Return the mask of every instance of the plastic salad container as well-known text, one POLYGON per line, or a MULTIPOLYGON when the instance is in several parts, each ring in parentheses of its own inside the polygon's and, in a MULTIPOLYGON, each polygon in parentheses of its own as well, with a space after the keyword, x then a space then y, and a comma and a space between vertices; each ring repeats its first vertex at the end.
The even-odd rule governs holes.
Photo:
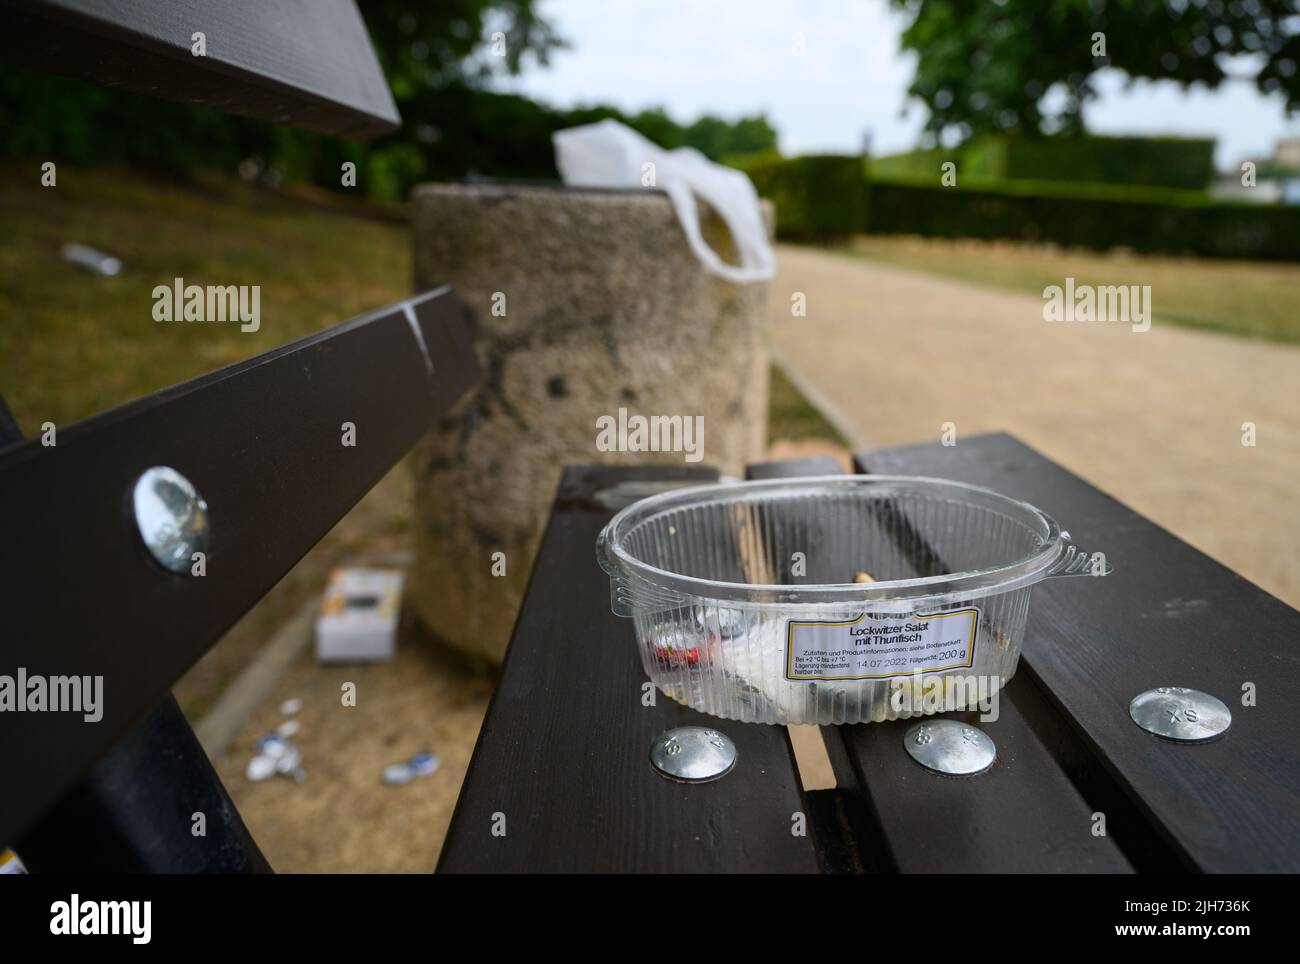
POLYGON ((1080 552, 1052 518, 1033 506, 984 488, 951 481, 914 477, 841 475, 695 487, 664 492, 625 507, 597 538, 597 559, 610 578, 613 611, 632 619, 643 668, 663 694, 703 712, 728 719, 777 724, 824 724, 881 721, 973 707, 997 691, 1016 671, 1033 585, 1052 575, 1106 575, 1105 557, 1080 552))

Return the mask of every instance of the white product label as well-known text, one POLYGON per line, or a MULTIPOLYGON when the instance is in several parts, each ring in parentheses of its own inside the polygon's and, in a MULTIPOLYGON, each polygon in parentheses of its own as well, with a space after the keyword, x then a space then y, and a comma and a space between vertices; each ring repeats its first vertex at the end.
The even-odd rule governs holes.
POLYGON ((785 651, 785 678, 789 680, 831 680, 882 679, 922 672, 933 672, 973 666, 979 610, 971 608, 935 614, 880 618, 862 614, 850 621, 788 621, 785 651))

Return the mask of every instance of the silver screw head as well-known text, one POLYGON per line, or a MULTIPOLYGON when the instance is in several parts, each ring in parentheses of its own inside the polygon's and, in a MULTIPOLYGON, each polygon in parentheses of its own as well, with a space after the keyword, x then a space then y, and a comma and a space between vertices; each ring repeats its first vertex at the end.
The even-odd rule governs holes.
POLYGON ((1182 687, 1159 687, 1142 692, 1132 700, 1129 706, 1130 716, 1140 727, 1161 738, 1178 742, 1200 742, 1217 738, 1229 728, 1232 718, 1229 708, 1217 698, 1201 691, 1182 687))
POLYGON ((712 728, 697 726, 686 726, 668 730, 657 737, 650 750, 650 759, 653 765, 662 775, 681 782, 700 783, 718 779, 730 772, 736 763, 737 751, 733 742, 723 734, 712 728))
POLYGON ((926 768, 943 775, 968 776, 984 772, 992 766, 996 758, 996 748, 992 739, 976 726, 947 718, 927 718, 911 726, 905 733, 903 743, 909 756, 926 768))
POLYGON ((156 561, 171 572, 184 574, 191 570, 193 553, 206 551, 209 534, 208 506, 189 480, 167 465, 148 468, 137 480, 133 490, 133 506, 136 523, 145 546, 156 561))

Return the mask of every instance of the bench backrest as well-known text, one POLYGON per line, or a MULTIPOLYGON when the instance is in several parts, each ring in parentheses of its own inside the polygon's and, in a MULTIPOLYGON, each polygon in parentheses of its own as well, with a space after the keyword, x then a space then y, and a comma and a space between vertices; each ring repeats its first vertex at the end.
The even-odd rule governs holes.
MULTIPOLYGON (((6 713, 0 768, 9 778, 0 800, 0 846, 15 843, 33 870, 264 870, 266 865, 169 692, 171 685, 284 575, 479 377, 469 314, 448 288, 441 288, 69 426, 60 426, 55 447, 22 438, 0 397, 0 587, 0 674, 103 678, 102 719, 89 723, 78 713, 6 713), (188 478, 208 504, 210 527, 204 578, 167 571, 148 555, 134 516, 130 493, 143 471, 168 465, 188 478), (211 813, 204 847, 162 844, 152 819, 174 816, 173 795, 211 813), (358 444, 340 445, 342 423, 354 424, 358 444)), ((360 139, 390 132, 401 121, 353 0, 227 0, 36 0, 20 5, 4 1, 0 51, 25 66, 225 111, 360 139)))
POLYGON ((20 5, 4 2, 5 29, 0 34, 0 47, 7 59, 43 71, 242 115, 353 138, 368 138, 396 130, 401 120, 354 0, 224 0, 220 4, 199 0, 32 0, 20 5), (197 34, 202 34, 202 55, 197 55, 197 34))

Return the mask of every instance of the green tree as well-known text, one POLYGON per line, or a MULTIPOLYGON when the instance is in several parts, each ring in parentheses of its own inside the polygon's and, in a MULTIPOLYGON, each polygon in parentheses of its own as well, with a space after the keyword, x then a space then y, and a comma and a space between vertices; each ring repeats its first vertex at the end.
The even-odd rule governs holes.
POLYGON ((643 110, 633 117, 627 118, 625 122, 649 139, 665 149, 674 149, 680 147, 685 143, 683 129, 676 121, 672 119, 661 106, 643 110))
POLYGON ((777 148, 777 133, 765 116, 743 117, 733 123, 711 115, 703 115, 683 130, 683 144, 695 148, 709 158, 716 160, 724 156, 742 156, 777 148))
POLYGON ((499 69, 518 74, 527 54, 546 65, 551 52, 566 45, 534 8, 535 0, 439 0, 435 4, 422 0, 359 0, 359 7, 396 100, 400 103, 422 88, 456 85, 476 86, 499 69))
MULTIPOLYGON (((496 102, 475 105, 474 98, 491 72, 516 72, 530 55, 542 64, 562 42, 534 9, 536 0, 360 0, 359 6, 405 123, 400 131, 377 142, 359 144, 288 127, 48 75, 0 62, 0 157, 49 157, 75 164, 126 165, 182 176, 201 167, 233 170, 242 160, 251 159, 277 181, 313 180, 339 190, 338 170, 342 161, 358 162, 363 190, 376 198, 397 199, 431 166, 426 158, 437 154, 437 140, 465 142, 464 112, 445 111, 431 119, 424 101, 450 91, 439 103, 479 107, 485 130, 504 136, 489 124, 496 102)), ((468 149, 452 158, 468 158, 458 174, 472 166, 468 149)), ((542 109, 520 109, 528 121, 542 109)), ((531 171, 539 162, 528 158, 523 167, 531 171)))
POLYGON ((1183 85, 1200 84, 1213 88, 1227 79, 1227 58, 1245 54, 1258 68, 1253 81, 1262 93, 1283 93, 1288 111, 1300 108, 1300 15, 1294 0, 971 0, 891 0, 912 18, 902 37, 902 46, 920 55, 910 92, 929 107, 927 130, 932 136, 955 133, 960 140, 975 134, 1018 127, 1027 132, 1082 134, 1082 106, 1096 94, 1091 78, 1098 69, 1112 66, 1132 78, 1171 79, 1183 85), (1044 95, 1053 88, 1063 94, 1058 109, 1044 115, 1044 95))

